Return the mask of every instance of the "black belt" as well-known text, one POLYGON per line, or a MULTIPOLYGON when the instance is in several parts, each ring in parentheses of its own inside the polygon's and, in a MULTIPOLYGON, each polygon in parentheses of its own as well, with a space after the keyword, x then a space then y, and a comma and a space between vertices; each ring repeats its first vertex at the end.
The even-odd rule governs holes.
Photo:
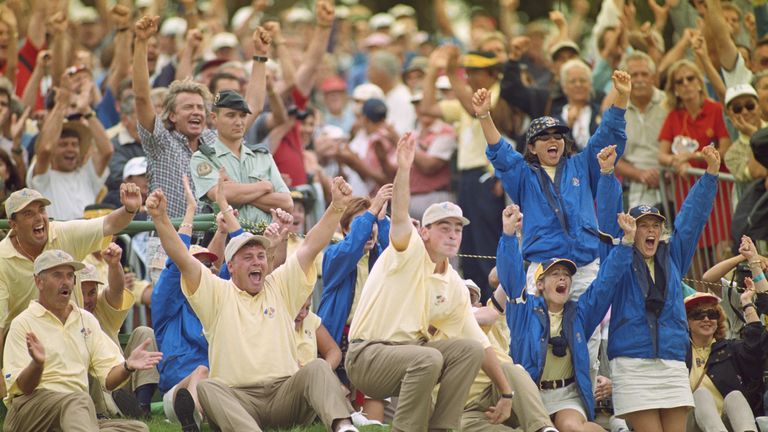
POLYGON ((541 381, 539 384, 539 388, 543 390, 553 390, 565 387, 575 382, 575 377, 571 377, 566 379, 553 380, 549 381, 541 381))

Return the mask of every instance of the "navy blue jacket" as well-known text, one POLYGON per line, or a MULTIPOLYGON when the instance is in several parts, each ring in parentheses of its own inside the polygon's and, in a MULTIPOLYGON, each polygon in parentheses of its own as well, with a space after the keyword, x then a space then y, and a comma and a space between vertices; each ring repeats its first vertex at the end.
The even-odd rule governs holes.
POLYGON ((526 261, 541 262, 554 257, 570 259, 580 267, 597 259, 599 241, 594 200, 600 172, 597 156, 601 149, 609 145, 616 144, 619 157, 623 153, 626 142, 624 110, 612 106, 604 115, 603 120, 597 131, 590 139, 584 151, 569 157, 562 157, 557 167, 554 183, 540 165, 528 163, 521 154, 503 139, 497 144, 489 144, 486 153, 503 185, 506 192, 515 203, 519 205, 526 216, 523 221, 523 256, 526 261))

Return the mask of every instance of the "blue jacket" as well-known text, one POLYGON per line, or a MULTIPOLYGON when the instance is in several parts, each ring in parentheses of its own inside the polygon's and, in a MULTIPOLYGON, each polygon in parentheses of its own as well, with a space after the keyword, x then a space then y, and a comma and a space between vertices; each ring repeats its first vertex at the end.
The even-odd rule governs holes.
MULTIPOLYGON (((497 266, 499 279, 511 301, 507 304, 506 317, 511 333, 510 354, 514 361, 524 367, 536 383, 540 381, 545 365, 550 334, 550 325, 546 302, 542 297, 525 295, 526 275, 516 236, 503 235, 498 246, 497 255, 497 266)), ((590 364, 587 342, 607 312, 617 283, 626 269, 626 264, 631 257, 632 247, 622 246, 615 249, 601 265, 596 278, 578 301, 568 301, 564 306, 562 335, 566 340, 571 353, 577 386, 589 420, 594 418, 594 402, 590 372, 590 364)))
MULTIPOLYGON (((208 343, 204 335, 201 323, 181 291, 181 273, 179 269, 169 258, 154 287, 152 295, 152 319, 156 338, 159 350, 163 353, 163 359, 158 365, 160 380, 158 386, 161 391, 166 392, 191 373, 200 365, 208 366, 208 343)), ((178 235, 189 249, 191 240, 190 236, 183 234, 178 235)))
MULTIPOLYGON (((717 177, 706 173, 691 189, 675 219, 674 230, 668 241, 660 242, 656 255, 666 280, 666 292, 664 305, 658 317, 646 309, 646 297, 648 290, 646 264, 636 249, 633 253, 631 271, 625 272, 617 286, 612 307, 608 345, 608 358, 624 357, 648 359, 661 359, 685 361, 689 345, 688 330, 683 298, 682 278, 688 271, 700 237, 711 211, 717 188, 717 177)), ((622 233, 617 222, 609 223, 611 218, 601 216, 601 228, 616 238, 622 233)), ((603 189, 597 188, 600 195, 617 193, 603 189)), ((605 207, 597 210, 615 214, 616 210, 605 207)), ((617 188, 615 184, 605 183, 607 188, 617 188)))
POLYGON ((506 192, 514 202, 520 206, 525 216, 523 220, 523 256, 526 261, 541 262, 554 257, 567 258, 582 266, 594 261, 598 256, 598 236, 594 199, 600 172, 597 155, 601 149, 616 143, 619 156, 623 153, 626 142, 624 110, 612 106, 604 115, 601 125, 592 137, 584 151, 569 157, 562 157, 557 167, 554 184, 539 164, 529 164, 519 152, 503 139, 497 144, 489 144, 486 153, 503 185, 506 192))
POLYGON ((386 218, 377 222, 377 217, 367 211, 352 221, 349 233, 338 243, 329 245, 325 251, 322 266, 323 291, 317 313, 321 318, 323 323, 336 342, 341 346, 343 331, 350 313, 353 301, 357 276, 357 264, 363 257, 365 244, 371 237, 373 224, 378 223, 378 240, 375 246, 371 249, 368 266, 370 271, 381 253, 389 244, 390 220, 386 218))

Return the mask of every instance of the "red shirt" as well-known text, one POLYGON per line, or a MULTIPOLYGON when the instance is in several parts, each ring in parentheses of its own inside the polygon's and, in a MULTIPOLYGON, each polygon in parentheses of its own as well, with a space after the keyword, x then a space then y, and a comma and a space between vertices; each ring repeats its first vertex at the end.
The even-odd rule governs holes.
MULTIPOLYGON (((410 186, 412 194, 420 194, 438 191, 444 191, 449 189, 451 170, 450 165, 446 164, 443 168, 434 173, 430 174, 423 173, 414 165, 411 171, 410 186)), ((456 146, 455 141, 456 134, 453 127, 446 123, 440 121, 436 121, 428 128, 419 130, 418 141, 419 150, 431 155, 429 149, 435 144, 445 146, 440 140, 447 140, 452 141, 454 150, 456 146)))
MULTIPOLYGON (((685 108, 677 108, 669 113, 659 134, 659 140, 673 142, 675 137, 682 135, 695 139, 699 144, 699 151, 712 142, 717 146, 719 139, 729 137, 724 120, 722 105, 709 99, 705 99, 700 112, 694 119, 685 108)), ((706 168, 706 161, 693 159, 689 161, 692 167, 706 168)), ((728 172, 723 162, 720 171, 728 172)))
MULTIPOLYGON (((305 170, 303 158, 303 148, 300 136, 300 128, 301 122, 297 120, 292 128, 282 139, 273 157, 280 173, 287 174, 290 178, 290 182, 286 182, 290 188, 306 184, 308 183, 308 178, 305 170)), ((292 93, 297 108, 304 109, 306 105, 307 99, 298 90, 294 89, 292 93)))

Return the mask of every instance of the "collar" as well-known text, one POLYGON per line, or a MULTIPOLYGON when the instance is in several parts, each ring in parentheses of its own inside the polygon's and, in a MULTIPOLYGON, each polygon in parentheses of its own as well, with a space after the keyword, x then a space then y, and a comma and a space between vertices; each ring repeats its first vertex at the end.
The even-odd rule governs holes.
MULTIPOLYGON (((659 89, 654 87, 652 96, 650 101, 646 109, 646 113, 650 107, 657 106, 663 103, 666 98, 665 93, 659 89)), ((630 100, 628 105, 628 109, 639 111, 639 108, 630 100)))
MULTIPOLYGON (((232 150, 228 147, 217 137, 214 142, 214 148, 217 156, 222 156, 228 154, 232 154, 232 150)), ((241 156, 244 154, 248 154, 255 155, 244 143, 244 139, 240 144, 240 148, 241 156)))
MULTIPOLYGON (((29 306, 30 312, 36 317, 41 318, 48 315, 57 322, 60 322, 58 318, 49 310, 40 304, 38 300, 31 300, 29 306)), ((73 308, 71 312, 67 318, 68 323, 72 318, 74 313, 82 313, 79 309, 75 302, 70 299, 69 304, 73 308)))
MULTIPOLYGON (((17 257, 29 261, 28 258, 23 255, 16 249, 11 240, 17 235, 13 230, 9 230, 7 237, 0 242, 0 258, 12 258, 17 257)), ((57 238, 56 232, 53 228, 55 223, 54 221, 49 221, 48 232, 48 241, 44 249, 45 252, 57 238)))
POLYGON ((124 125, 120 124, 117 136, 118 145, 119 144, 122 146, 137 143, 138 141, 131 136, 127 129, 124 125))

